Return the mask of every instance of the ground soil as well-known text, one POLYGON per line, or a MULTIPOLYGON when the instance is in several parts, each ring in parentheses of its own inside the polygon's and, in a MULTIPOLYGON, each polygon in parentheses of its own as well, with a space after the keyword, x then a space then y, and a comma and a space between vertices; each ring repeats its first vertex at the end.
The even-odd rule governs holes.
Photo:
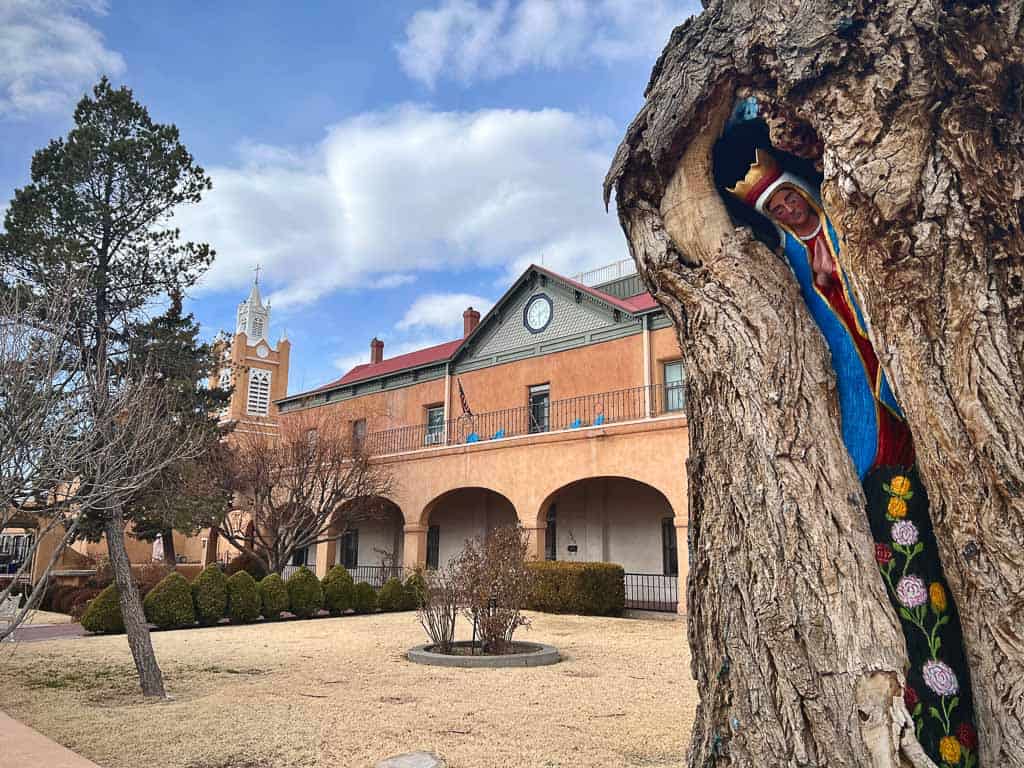
POLYGON ((565 660, 549 667, 506 669, 455 669, 409 664, 403 652, 425 639, 413 613, 399 613, 154 633, 153 640, 173 701, 152 704, 141 698, 124 636, 62 640, 18 645, 0 655, 0 702, 6 712, 107 768, 159 765, 171 768, 218 768, 367 767, 383 757, 417 749, 439 752, 452 768, 549 768, 599 766, 674 766, 682 763, 697 699, 690 676, 683 621, 532 615, 533 627, 518 639, 555 644, 565 660))

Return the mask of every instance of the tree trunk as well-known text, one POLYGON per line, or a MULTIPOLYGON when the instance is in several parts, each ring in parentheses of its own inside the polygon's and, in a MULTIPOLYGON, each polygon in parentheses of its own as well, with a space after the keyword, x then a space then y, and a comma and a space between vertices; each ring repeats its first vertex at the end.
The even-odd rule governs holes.
POLYGON ((1021 3, 943 4, 904 0, 856 5, 834 0, 745 3, 708 2, 705 13, 676 29, 651 78, 645 106, 631 125, 609 172, 605 194, 615 191, 621 223, 648 287, 674 320, 687 364, 690 441, 691 565, 688 588, 693 671, 701 692, 689 765, 896 765, 899 706, 887 706, 902 685, 903 641, 872 556, 861 489, 842 443, 828 354, 785 264, 731 222, 710 177, 711 151, 738 93, 753 93, 773 108, 772 139, 780 148, 824 161, 824 203, 843 239, 843 262, 868 321, 869 334, 912 429, 945 572, 958 604, 972 675, 982 766, 1024 766, 1024 290, 1024 163, 1022 9, 1021 3))
POLYGON ((163 549, 164 562, 169 565, 172 569, 176 569, 176 555, 174 543, 174 532, 172 528, 166 528, 162 531, 161 538, 163 549))
POLYGON ((155 656, 139 593, 131 573, 130 563, 125 544, 124 523, 120 505, 115 504, 104 526, 112 568, 119 594, 119 600, 128 641, 138 673, 144 696, 165 697, 162 675, 155 656))

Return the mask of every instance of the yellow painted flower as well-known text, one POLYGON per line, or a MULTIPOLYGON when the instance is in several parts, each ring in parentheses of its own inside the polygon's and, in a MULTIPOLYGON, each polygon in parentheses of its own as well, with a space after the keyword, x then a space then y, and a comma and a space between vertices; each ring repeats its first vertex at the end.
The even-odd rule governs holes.
POLYGON ((932 582, 929 587, 929 597, 932 608, 938 613, 945 611, 947 607, 947 598, 946 593, 942 585, 937 582, 932 582))
POLYGON ((904 499, 897 496, 894 496, 889 499, 887 511, 890 517, 900 519, 906 516, 907 512, 907 505, 904 499))
POLYGON ((892 494, 899 496, 905 496, 911 489, 911 484, 908 478, 904 476, 899 475, 892 478, 889 484, 892 494))
POLYGON ((940 755, 944 761, 951 764, 955 764, 959 762, 961 753, 961 748, 959 743, 953 736, 944 736, 940 741, 939 747, 940 755))

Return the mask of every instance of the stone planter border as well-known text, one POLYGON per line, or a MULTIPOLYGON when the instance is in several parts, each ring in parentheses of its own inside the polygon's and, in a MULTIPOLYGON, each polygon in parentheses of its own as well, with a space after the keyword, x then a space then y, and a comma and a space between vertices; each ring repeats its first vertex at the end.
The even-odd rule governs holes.
MULTIPOLYGON (((413 647, 407 653, 407 657, 411 662, 428 665, 464 668, 499 668, 544 666, 558 663, 561 659, 559 652, 554 646, 544 644, 516 641, 517 645, 526 646, 531 650, 519 653, 490 656, 469 656, 441 654, 429 650, 434 644, 424 644, 413 647)), ((458 647, 467 647, 471 643, 467 641, 458 641, 452 644, 458 647)))

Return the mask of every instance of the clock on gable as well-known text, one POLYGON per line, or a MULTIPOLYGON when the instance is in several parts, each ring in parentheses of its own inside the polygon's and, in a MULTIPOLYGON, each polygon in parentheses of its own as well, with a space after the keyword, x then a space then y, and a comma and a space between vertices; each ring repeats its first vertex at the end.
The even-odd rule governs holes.
POLYGON ((531 297, 525 305, 523 316, 524 326, 532 333, 539 333, 545 329, 551 321, 553 314, 553 303, 549 296, 542 292, 531 297))

